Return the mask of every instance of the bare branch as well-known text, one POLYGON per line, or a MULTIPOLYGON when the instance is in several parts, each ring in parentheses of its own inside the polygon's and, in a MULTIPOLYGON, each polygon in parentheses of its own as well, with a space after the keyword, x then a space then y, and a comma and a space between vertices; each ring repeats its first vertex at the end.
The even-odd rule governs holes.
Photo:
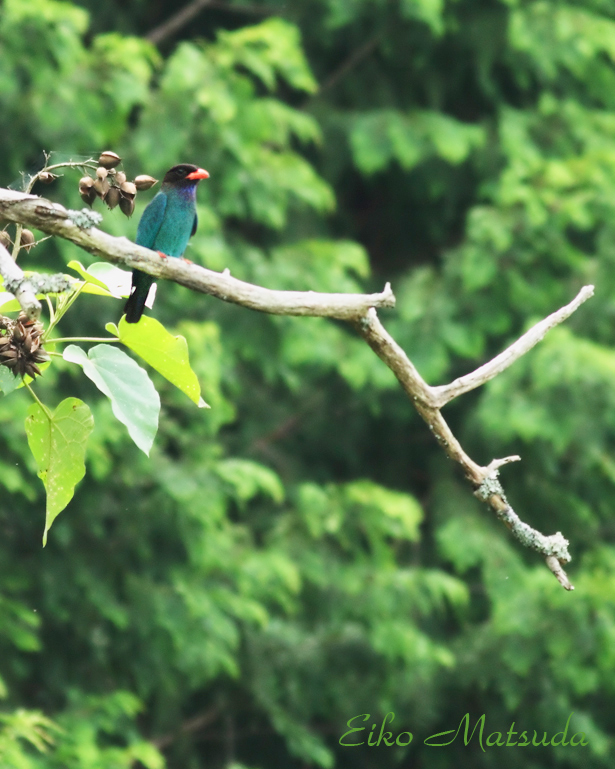
POLYGON ((362 44, 346 58, 338 68, 331 73, 319 88, 315 95, 318 96, 335 86, 341 80, 361 62, 370 55, 384 36, 384 32, 381 30, 362 44))
POLYGON ((574 586, 570 582, 566 574, 561 565, 555 556, 546 556, 546 562, 548 567, 552 572, 560 583, 565 589, 570 591, 574 590, 574 586))
POLYGON ((555 559, 558 565, 555 571, 552 560, 547 560, 547 565, 566 589, 573 589, 561 565, 571 560, 567 548, 568 542, 560 532, 550 536, 545 536, 522 521, 509 504, 498 478, 498 467, 519 459, 517 455, 493 461, 486 467, 481 467, 467 455, 445 421, 440 411, 440 404, 434 394, 440 388, 433 388, 427 385, 405 353, 384 328, 377 317, 376 311, 372 307, 364 317, 354 324, 359 333, 376 353, 393 372, 418 411, 449 458, 461 465, 466 477, 473 486, 477 497, 488 504, 497 516, 523 545, 541 553, 548 559, 555 559))
POLYGON ((490 475, 504 465, 513 462, 521 461, 521 457, 518 455, 512 455, 507 457, 499 459, 495 459, 490 462, 486 469, 490 475))
POLYGON ((197 732, 203 730, 217 719, 220 715, 219 709, 215 706, 204 712, 184 721, 177 732, 167 734, 150 740, 153 745, 160 750, 163 750, 177 740, 180 736, 197 732))
POLYGON ((210 0, 195 0, 182 8, 176 13, 160 25, 151 30, 145 37, 148 40, 156 45, 168 38, 172 36, 199 14, 201 10, 210 4, 210 0))
POLYGON ((511 365, 544 338, 547 332, 565 320, 584 302, 593 295, 594 286, 588 285, 583 287, 574 300, 538 323, 500 354, 473 372, 457 379, 447 385, 431 388, 431 392, 437 406, 441 407, 456 397, 472 390, 482 385, 499 374, 511 365))
POLYGON ((78 226, 64 207, 39 197, 0 188, 0 218, 26 224, 47 233, 65 238, 89 252, 106 260, 125 267, 138 269, 155 277, 171 280, 190 289, 256 310, 278 315, 319 316, 347 320, 355 319, 365 314, 370 307, 393 307, 396 299, 388 283, 382 293, 369 295, 355 294, 327 294, 314 292, 287 291, 267 289, 233 278, 226 272, 221 274, 180 259, 163 259, 155 252, 137 245, 123 237, 114 237, 93 227, 78 226))
POLYGON ((193 0, 168 19, 145 35, 146 39, 157 45, 171 37, 195 18, 206 7, 213 8, 229 12, 251 15, 266 16, 275 13, 274 9, 262 7, 252 4, 232 4, 215 0, 193 0))
POLYGON ((466 455, 436 406, 429 386, 422 378, 403 350, 382 326, 375 309, 371 308, 364 317, 354 324, 358 332, 375 352, 393 372, 418 411, 448 456, 462 466, 467 477, 477 486, 484 480, 484 470, 466 455))
POLYGON ((15 262, 10 254, 5 247, 0 244, 0 274, 3 277, 5 286, 12 293, 14 293, 22 308, 22 309, 29 319, 38 319, 43 308, 37 299, 32 285, 26 280, 23 272, 15 262))
MULTIPOLYGON (((561 566, 570 561, 568 542, 560 532, 547 537, 522 521, 509 504, 498 478, 499 467, 520 458, 516 456, 495 459, 484 468, 467 455, 442 416, 440 409, 452 399, 489 381, 537 344, 549 330, 570 316, 593 292, 593 286, 585 286, 572 302, 537 324, 506 350, 484 366, 448 385, 432 388, 425 382, 407 355, 382 326, 375 308, 394 306, 395 300, 389 283, 381 294, 363 295, 270 290, 232 278, 227 270, 217 273, 179 259, 164 259, 124 238, 113 237, 92 226, 92 212, 73 212, 36 196, 0 189, 0 217, 36 228, 48 234, 57 235, 106 260, 126 267, 139 269, 155 277, 171 280, 194 290, 253 309, 272 314, 330 317, 351 322, 362 337, 391 370, 449 458, 461 466, 477 497, 488 504, 520 543, 543 554, 548 567, 566 590, 574 589, 561 566)), ((11 260, 12 269, 18 269, 11 260)))

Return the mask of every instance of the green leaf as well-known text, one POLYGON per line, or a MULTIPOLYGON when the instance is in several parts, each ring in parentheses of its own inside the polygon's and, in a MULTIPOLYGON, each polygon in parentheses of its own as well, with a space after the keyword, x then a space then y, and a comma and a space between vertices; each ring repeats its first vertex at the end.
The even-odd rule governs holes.
POLYGON ((160 408, 160 398, 146 372, 124 352, 112 346, 101 344, 90 349, 87 355, 84 350, 74 345, 68 345, 63 352, 64 359, 82 366, 85 373, 111 401, 113 412, 117 419, 126 426, 132 439, 143 452, 148 456, 157 431, 160 408))
POLYGON ((104 285, 114 296, 121 297, 127 297, 130 293, 132 281, 132 275, 131 271, 123 270, 107 262, 98 262, 89 266, 86 274, 104 285))
POLYGON ((413 496, 386 488, 367 480, 358 480, 344 485, 344 495, 347 501, 356 505, 366 511, 377 511, 378 525, 382 530, 397 538, 406 538, 411 541, 416 541, 419 537, 419 527, 423 517, 423 512, 421 506, 413 496))
POLYGON ((216 467, 216 471, 219 476, 233 487, 236 497, 242 501, 248 501, 260 493, 268 496, 279 505, 284 500, 284 488, 278 475, 268 468, 253 461, 236 458, 229 458, 219 462, 216 467))
POLYGON ((426 23, 434 34, 438 35, 442 34, 444 27, 443 12, 444 8, 444 4, 443 0, 403 0, 400 4, 400 11, 402 15, 411 18, 416 18, 426 23))
POLYGON ((358 168, 367 175, 372 174, 387 166, 391 159, 392 154, 391 143, 388 131, 390 120, 390 111, 375 111, 360 115, 355 121, 350 134, 350 140, 354 161, 358 168))
POLYGON ((43 545, 46 544, 48 532, 55 518, 67 505, 73 497, 75 485, 85 476, 84 458, 87 440, 93 428, 94 423, 90 408, 78 398, 68 398, 60 403, 53 414, 46 410, 38 403, 34 403, 29 409, 25 424, 29 447, 37 463, 39 476, 43 482, 47 495, 45 530, 43 536, 43 545))
POLYGON ((481 126, 465 123, 444 114, 429 110, 414 110, 406 114, 390 109, 378 109, 361 113, 353 121, 350 139, 354 161, 358 168, 368 175, 380 171, 395 159, 404 170, 411 170, 419 163, 435 155, 453 165, 457 165, 466 159, 473 150, 485 142, 485 132, 481 126))
POLYGON ((210 408, 201 397, 201 389, 196 375, 190 366, 188 348, 186 340, 182 335, 174 336, 158 321, 154 318, 143 316, 138 324, 128 324, 123 316, 119 324, 119 333, 120 341, 136 353, 185 394, 200 407, 210 408))
POLYGON ((231 54, 235 64, 244 68, 262 81, 266 88, 273 91, 278 76, 290 84, 293 88, 310 93, 315 93, 318 87, 301 48, 299 28, 281 18, 273 17, 257 25, 253 25, 229 32, 219 31, 218 36, 218 48, 231 54))
POLYGON ((92 264, 86 269, 78 260, 71 260, 67 266, 77 272, 87 284, 83 291, 107 296, 111 295, 118 298, 129 296, 131 283, 131 273, 106 262, 92 264))
POLYGON ((101 288, 106 289, 107 287, 103 282, 91 275, 83 265, 77 260, 71 260, 67 266, 72 269, 79 273, 84 280, 85 281, 101 288))
POLYGON ((3 312, 11 312, 18 311, 21 309, 19 304, 12 293, 4 291, 0 293, 0 306, 3 312))

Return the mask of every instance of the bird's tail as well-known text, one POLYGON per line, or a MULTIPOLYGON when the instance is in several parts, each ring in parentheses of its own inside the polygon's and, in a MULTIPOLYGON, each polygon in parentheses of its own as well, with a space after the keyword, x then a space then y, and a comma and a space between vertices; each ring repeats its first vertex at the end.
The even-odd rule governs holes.
POLYGON ((125 306, 126 321, 129 323, 137 323, 140 319, 143 313, 150 288, 154 280, 153 277, 137 270, 133 270, 132 287, 131 293, 125 306))

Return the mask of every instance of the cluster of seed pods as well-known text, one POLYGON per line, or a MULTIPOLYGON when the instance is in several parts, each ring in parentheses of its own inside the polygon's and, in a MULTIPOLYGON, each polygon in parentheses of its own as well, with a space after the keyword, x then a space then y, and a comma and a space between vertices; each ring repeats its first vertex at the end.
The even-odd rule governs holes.
POLYGON ((148 175, 139 175, 132 181, 127 180, 126 174, 116 168, 121 162, 121 158, 115 153, 111 151, 104 151, 98 159, 98 167, 94 178, 88 175, 81 178, 79 182, 79 191, 82 198, 88 205, 92 206, 96 198, 100 198, 111 210, 119 205, 120 209, 126 216, 130 217, 134 210, 136 196, 138 191, 146 190, 158 183, 156 179, 148 175))
MULTIPOLYGON (((94 177, 87 175, 82 177, 79 182, 79 190, 81 197, 90 207, 98 197, 111 209, 119 205, 120 209, 127 217, 131 216, 134 210, 137 192, 146 190, 152 187, 158 180, 148 175, 137 175, 133 181, 127 180, 126 173, 116 169, 122 161, 119 155, 109 150, 100 154, 94 177)), ((35 235, 28 229, 23 228, 20 237, 20 247, 29 252, 36 243, 35 235)), ((36 175, 35 180, 48 185, 58 178, 57 174, 44 170, 36 175)), ((6 228, 0 231, 0 244, 8 250, 12 248, 13 242, 6 228)), ((67 163, 72 166, 77 164, 67 163)))

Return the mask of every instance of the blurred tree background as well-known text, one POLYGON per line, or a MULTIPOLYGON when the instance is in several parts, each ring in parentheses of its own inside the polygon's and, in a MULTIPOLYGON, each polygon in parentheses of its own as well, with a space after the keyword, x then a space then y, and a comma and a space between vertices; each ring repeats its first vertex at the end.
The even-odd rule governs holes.
MULTIPOLYGON (((467 450, 480 463, 518 452, 524 461, 502 471, 510 501, 527 522, 548 534, 560 530, 571 540, 573 594, 564 591, 536 555, 523 551, 479 503, 437 445, 386 367, 345 326, 320 319, 268 317, 163 283, 153 313, 186 339, 211 412, 202 412, 154 373, 163 401, 160 430, 150 459, 141 454, 87 379, 60 363, 38 385, 48 404, 74 394, 92 402, 96 424, 87 453, 88 473, 41 550, 45 498, 22 428, 30 399, 22 390, 0 398, 0 766, 11 769, 196 768, 419 767, 610 767, 615 759, 615 352, 615 6, 608 0, 247 0, 211 2, 176 31, 161 28, 179 9, 168 0, 65 3, 54 0, 5 0, 0 8, 0 185, 19 184, 20 172, 40 168, 41 150, 54 150, 53 160, 110 149, 122 155, 127 172, 161 175, 175 162, 197 162, 212 173, 198 191, 200 228, 185 255, 212 268, 273 288, 332 291, 378 290, 391 279, 398 306, 381 317, 430 384, 444 383, 486 361, 537 320, 569 301, 583 283, 596 283, 596 297, 498 379, 449 406, 444 413, 467 450), (570 732, 585 731, 588 747, 481 748, 475 742, 436 749, 422 745, 428 735, 456 728, 465 713, 487 716, 486 731, 560 732, 573 711, 570 732), (342 747, 337 743, 351 717, 369 712, 366 733, 391 710, 393 732, 412 731, 410 747, 342 747)), ((85 296, 79 317, 67 316, 62 332, 97 335, 122 312, 120 302, 85 296)), ((51 272, 87 255, 68 243, 51 240, 21 259, 22 266, 51 272)), ((76 175, 34 191, 80 209, 76 175)), ((132 238, 149 193, 144 193, 131 220, 106 211, 102 228, 132 238)))

